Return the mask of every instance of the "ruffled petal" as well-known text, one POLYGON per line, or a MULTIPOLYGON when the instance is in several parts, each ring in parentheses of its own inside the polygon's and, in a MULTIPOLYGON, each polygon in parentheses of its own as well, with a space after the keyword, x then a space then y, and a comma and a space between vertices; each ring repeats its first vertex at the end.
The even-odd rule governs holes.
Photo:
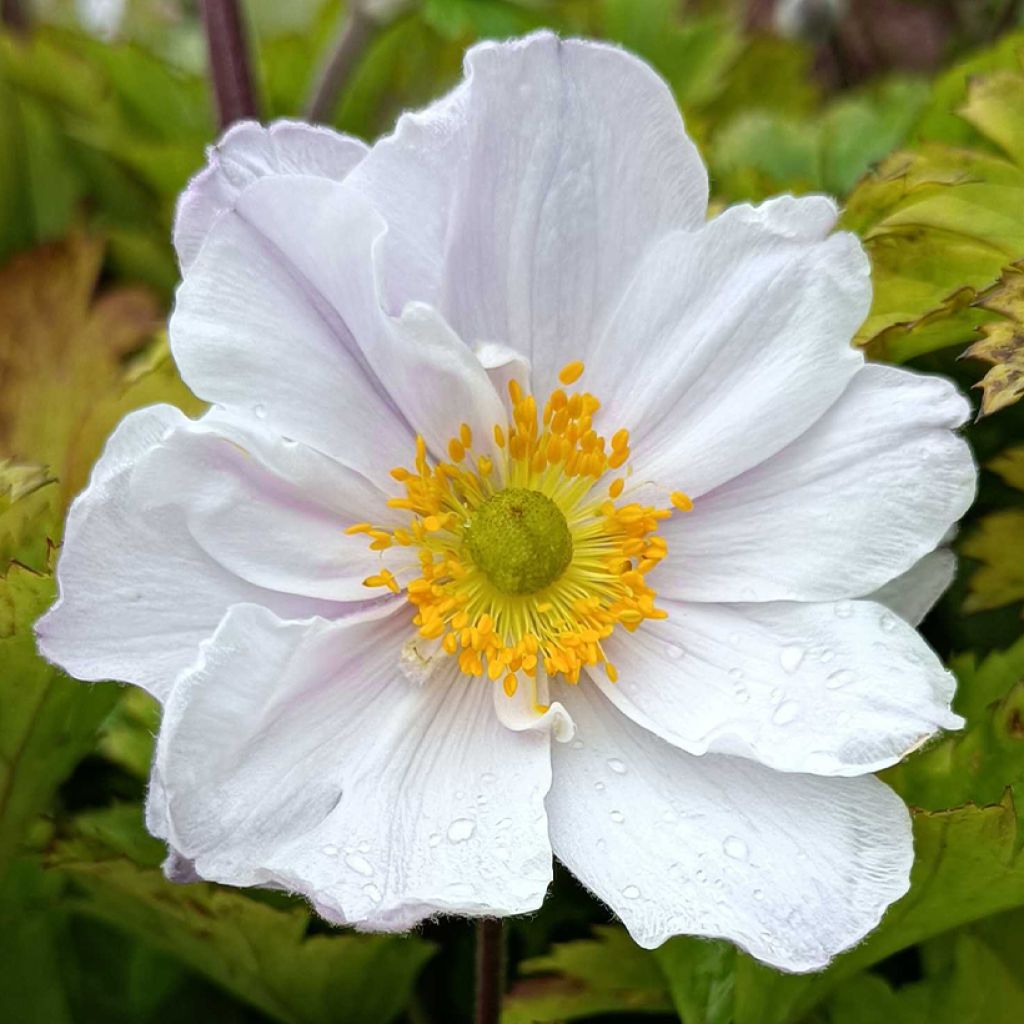
POLYGON ((591 353, 585 384, 604 402, 604 422, 622 424, 632 430, 634 480, 655 481, 698 497, 765 460, 804 432, 836 401, 864 359, 849 343, 870 305, 869 263, 856 237, 847 233, 827 235, 835 219, 835 205, 821 197, 784 197, 755 207, 734 206, 696 232, 670 234, 648 252, 591 353))
POLYGON ((396 313, 411 299, 435 303, 466 343, 495 342, 515 348, 532 362, 536 387, 550 387, 561 364, 583 357, 644 251, 668 230, 698 228, 706 216, 707 175, 667 86, 648 66, 614 47, 539 33, 510 43, 481 43, 466 54, 464 82, 452 93, 423 112, 402 116, 393 135, 377 143, 349 181, 369 196, 391 226, 382 264, 387 306, 396 313))
POLYGON ((725 605, 665 603, 668 619, 647 623, 633 634, 618 633, 604 642, 605 651, 618 670, 618 682, 612 685, 601 672, 593 672, 593 681, 617 708, 638 724, 691 754, 724 753, 750 758, 781 771, 829 775, 860 775, 890 766, 942 728, 957 729, 964 723, 949 709, 956 682, 913 628, 878 603, 845 601, 834 605, 783 603, 725 605))
POLYGON ((381 309, 375 276, 376 249, 388 229, 377 213, 347 186, 312 178, 266 178, 249 187, 215 226, 181 288, 170 327, 172 348, 186 382, 203 398, 259 415, 280 434, 309 443, 386 487, 388 468, 411 461, 414 434, 422 434, 436 455, 441 455, 462 421, 468 423, 486 451, 492 444, 492 426, 504 417, 502 405, 482 365, 435 310, 421 303, 410 303, 394 318, 381 309))
POLYGON ((192 179, 178 201, 174 229, 174 242, 183 271, 188 271, 211 227, 221 214, 232 207, 240 192, 259 178, 278 175, 315 175, 338 181, 343 180, 368 151, 364 142, 323 127, 282 120, 265 127, 253 121, 239 122, 231 126, 217 144, 207 149, 207 167, 192 179))
POLYGON ((459 676, 453 663, 417 686, 399 670, 399 651, 411 631, 407 614, 368 613, 339 621, 284 622, 257 606, 237 606, 230 611, 193 670, 182 677, 167 704, 154 769, 161 786, 154 813, 170 843, 202 878, 235 885, 273 885, 302 893, 329 919, 371 930, 398 930, 439 911, 471 915, 514 914, 539 907, 552 874, 543 800, 550 784, 549 737, 541 731, 512 732, 497 721, 488 684, 459 676))
POLYGON ((953 431, 968 415, 969 405, 950 381, 887 366, 868 365, 854 378, 840 400, 802 436, 772 458, 698 499, 692 512, 674 517, 663 528, 669 552, 654 578, 659 593, 682 600, 719 601, 830 600, 859 597, 895 578, 937 547, 950 526, 964 514, 975 494, 976 471, 968 444, 953 431))
MULTIPOLYGON (((265 488, 287 487, 263 465, 244 466, 240 454, 233 456, 235 476, 218 481, 209 477, 218 471, 214 462, 181 469, 180 492, 168 489, 167 482, 146 473, 147 463, 190 443, 214 444, 209 425, 197 425, 170 406, 157 406, 128 415, 109 440, 87 487, 71 506, 57 568, 59 600, 37 625, 40 652, 77 678, 85 680, 115 679, 141 685, 162 701, 178 673, 194 661, 200 642, 211 634, 230 605, 244 601, 260 603, 284 615, 340 614, 337 604, 249 583, 218 558, 215 543, 205 548, 196 537, 203 535, 204 502, 229 504, 255 497, 250 488, 257 478, 265 488)), ((276 519, 282 509, 241 509, 235 503, 233 513, 276 519)), ((219 535, 231 531, 230 523, 207 523, 219 535)), ((301 514, 290 522, 302 525, 301 514)))
POLYGON ((548 803, 554 854, 593 892, 612 907, 637 943, 649 949, 678 934, 728 938, 765 963, 787 971, 818 970, 873 929, 888 906, 907 891, 913 854, 909 813, 896 795, 874 777, 832 778, 780 773, 744 759, 713 755, 696 758, 668 745, 624 718, 593 687, 579 686, 564 699, 579 729, 576 743, 552 747, 555 776, 548 803))

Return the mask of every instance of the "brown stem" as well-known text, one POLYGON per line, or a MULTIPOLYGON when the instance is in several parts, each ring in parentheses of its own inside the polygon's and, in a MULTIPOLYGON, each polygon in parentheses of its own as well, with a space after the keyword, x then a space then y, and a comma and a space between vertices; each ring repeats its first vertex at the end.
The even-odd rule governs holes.
POLYGON ((327 122, 331 120, 339 98, 345 86, 351 78, 367 47, 377 31, 377 24, 364 13, 358 0, 350 0, 348 10, 335 41, 319 72, 306 109, 307 119, 312 122, 327 122))
POLYGON ((475 1024, 499 1024, 505 977, 503 924, 500 919, 481 919, 477 926, 476 971, 476 997, 475 1024))
POLYGON ((28 33, 30 25, 27 11, 21 0, 3 0, 0 4, 0 20, 5 27, 15 33, 23 35, 28 33))
POLYGON ((219 123, 222 130, 237 120, 259 117, 243 19, 238 0, 202 0, 201 9, 208 46, 208 59, 219 123))

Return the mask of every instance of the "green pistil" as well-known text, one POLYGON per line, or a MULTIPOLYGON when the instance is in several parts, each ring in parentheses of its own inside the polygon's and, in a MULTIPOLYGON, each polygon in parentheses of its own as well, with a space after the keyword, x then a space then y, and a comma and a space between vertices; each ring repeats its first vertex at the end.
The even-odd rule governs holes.
POLYGON ((498 590, 510 594, 529 594, 543 589, 558 579, 570 562, 573 552, 572 537, 564 515, 551 499, 537 491, 523 488, 509 488, 493 495, 475 511, 467 528, 467 542, 474 562, 498 590))

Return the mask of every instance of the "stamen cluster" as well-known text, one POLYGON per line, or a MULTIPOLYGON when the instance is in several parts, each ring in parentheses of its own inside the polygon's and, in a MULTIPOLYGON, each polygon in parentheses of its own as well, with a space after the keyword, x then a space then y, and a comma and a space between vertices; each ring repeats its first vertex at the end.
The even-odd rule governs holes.
MULTIPOLYGON (((607 440, 592 427, 601 403, 590 392, 564 390, 578 380, 585 368, 578 362, 565 366, 558 377, 564 387, 553 390, 539 414, 535 398, 510 381, 511 421, 493 426, 497 458, 474 451, 472 430, 465 422, 448 444, 449 461, 431 461, 423 437, 417 438, 414 468, 395 467, 390 474, 404 489, 405 495, 388 500, 388 506, 409 512, 409 525, 387 531, 364 522, 350 526, 347 532, 367 534, 372 550, 415 549, 415 577, 404 588, 416 610, 414 622, 422 639, 436 640, 468 676, 502 678, 508 695, 516 693, 519 673, 535 681, 539 664, 549 674, 577 684, 583 666, 601 665, 612 682, 618 676, 601 645, 618 624, 632 632, 646 619, 666 618, 646 577, 668 553, 665 540, 657 534, 659 523, 693 504, 681 491, 670 495, 670 507, 659 508, 636 501, 619 503, 627 488, 628 469, 601 487, 605 475, 624 468, 630 455, 628 430, 620 429, 607 440), (505 593, 472 558, 467 537, 475 512, 497 492, 510 488, 534 490, 548 497, 563 514, 572 538, 572 558, 558 577, 532 593, 505 593)), ((402 588, 393 570, 385 568, 363 582, 399 593, 402 588)))

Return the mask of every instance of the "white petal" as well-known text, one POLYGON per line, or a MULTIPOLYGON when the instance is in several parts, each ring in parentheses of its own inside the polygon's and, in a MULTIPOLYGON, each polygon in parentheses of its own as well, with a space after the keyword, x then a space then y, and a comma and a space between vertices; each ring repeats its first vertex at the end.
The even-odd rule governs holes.
POLYGON ((262 410, 267 422, 280 432, 318 447, 373 479, 386 478, 388 468, 411 460, 413 434, 420 432, 437 455, 443 453, 461 421, 469 423, 484 450, 491 448, 493 424, 504 418, 503 406, 480 363, 431 306, 409 303, 396 318, 381 309, 375 276, 376 246, 387 230, 379 216, 352 189, 320 179, 268 179, 253 184, 214 228, 181 290, 171 326, 172 347, 186 381, 202 396, 229 406, 262 410))
POLYGON ((366 145, 359 140, 322 127, 280 120, 267 127, 250 121, 235 123, 207 154, 207 166, 191 180, 178 202, 174 228, 174 242, 183 271, 187 271, 194 260, 211 226, 223 212, 231 208, 241 191, 254 181, 267 176, 297 174, 315 175, 338 181, 343 180, 368 151, 366 145))
POLYGON ((539 664, 536 679, 532 680, 524 674, 520 673, 516 689, 510 697, 507 693, 500 678, 493 683, 495 709, 499 719, 506 727, 514 731, 533 730, 549 731, 555 740, 563 743, 572 740, 575 734, 575 726, 562 704, 550 700, 550 685, 543 668, 539 664))
POLYGON ((868 594, 905 571, 937 546, 950 526, 963 515, 974 497, 976 473, 969 446, 953 431, 968 415, 968 404, 949 381, 887 366, 868 365, 854 378, 840 400, 804 434, 777 455, 696 501, 692 513, 674 516, 663 528, 670 552, 655 576, 658 592, 683 600, 714 601, 829 600, 868 594))
POLYGON ((603 422, 625 425, 631 429, 635 479, 654 480, 697 497, 763 461, 802 433, 832 405, 864 361, 849 343, 868 309, 871 295, 868 261, 857 239, 848 233, 825 236, 835 215, 834 205, 818 196, 797 200, 787 197, 756 207, 734 206, 696 232, 671 234, 648 252, 592 353, 585 382, 604 403, 603 422))
POLYGON ((555 776, 548 804, 554 853, 593 892, 612 907, 640 946, 651 948, 678 934, 728 938, 762 961, 788 971, 815 971, 874 928, 887 907, 907 891, 913 853, 909 814, 897 796, 874 777, 832 778, 779 773, 744 759, 713 755, 697 758, 669 746, 624 718, 591 687, 579 686, 566 696, 566 705, 578 725, 579 743, 552 747, 555 776))
POLYGON ((883 604, 912 625, 918 625, 952 583, 955 577, 957 564, 956 555, 948 548, 941 548, 926 555, 907 571, 889 582, 870 595, 871 599, 883 604))
POLYGON ((144 515, 171 506, 179 507, 190 535, 211 558, 247 582, 276 591, 344 602, 366 602, 380 595, 361 583, 368 576, 380 571, 381 556, 369 549, 366 535, 348 535, 345 528, 361 522, 400 522, 386 504, 387 496, 358 474, 314 450, 260 429, 254 422, 215 411, 194 425, 188 424, 168 435, 139 466, 132 479, 132 497, 144 515))
POLYGON ((392 228, 386 244, 384 287, 390 309, 398 311, 410 298, 435 302, 467 343, 496 342, 512 346, 532 361, 537 378, 550 387, 561 364, 582 357, 645 249, 666 231, 698 227, 706 216, 707 175, 667 86, 648 66, 616 48, 539 33, 511 43, 481 43, 466 54, 464 84, 426 111, 401 118, 394 134, 378 143, 349 180, 371 197, 392 228))
POLYGON ((193 423, 170 406, 157 406, 128 415, 110 438, 85 491, 72 503, 57 569, 59 600, 37 625, 40 652, 74 676, 86 680, 116 679, 141 685, 159 699, 165 699, 177 674, 194 660, 200 642, 211 634, 229 606, 241 601, 259 602, 285 615, 326 614, 339 606, 248 584, 208 554, 190 533, 182 505, 147 506, 148 495, 132 487, 136 472, 171 435, 193 429, 193 423))
POLYGON ((303 893, 330 919, 376 930, 404 927, 432 913, 512 914, 537 908, 552 876, 543 800, 550 784, 549 738, 539 731, 514 732, 501 725, 494 714, 490 685, 461 676, 454 665, 416 686, 398 669, 399 652, 410 631, 407 613, 354 616, 342 621, 283 622, 257 606, 237 606, 230 611, 193 672, 182 676, 167 705, 156 757, 156 771, 165 789, 167 838, 203 878, 236 885, 275 885, 303 893))
POLYGON ((624 714, 662 738, 694 755, 710 751, 748 757, 780 771, 833 775, 856 775, 877 771, 898 761, 941 728, 959 728, 963 721, 949 709, 956 681, 913 629, 878 603, 845 601, 834 605, 782 603, 726 605, 664 603, 669 619, 647 623, 633 634, 617 634, 605 642, 605 651, 618 670, 618 683, 612 684, 599 671, 592 674, 594 682, 624 714))

